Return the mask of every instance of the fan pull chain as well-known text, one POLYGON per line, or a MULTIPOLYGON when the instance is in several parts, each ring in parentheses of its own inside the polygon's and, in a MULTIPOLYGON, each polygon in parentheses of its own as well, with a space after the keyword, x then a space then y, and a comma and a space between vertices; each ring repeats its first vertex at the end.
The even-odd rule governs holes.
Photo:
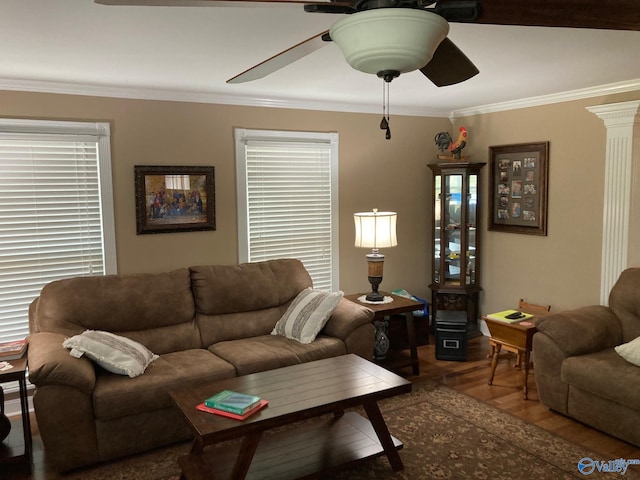
POLYGON ((380 124, 381 130, 386 130, 386 134, 385 136, 388 141, 391 137, 391 132, 389 124, 390 120, 389 93, 390 89, 389 85, 392 80, 400 75, 400 71, 390 70, 383 70, 377 73, 377 76, 383 80, 383 117, 380 124))
POLYGON ((388 141, 391 137, 391 131, 389 126, 390 120, 390 107, 389 98, 390 86, 390 82, 385 82, 386 90, 386 98, 387 106, 386 104, 387 120, 387 125, 385 137, 388 141))
POLYGON ((390 82, 383 80, 383 117, 380 123, 380 129, 387 131, 385 137, 387 140, 391 138, 391 133, 389 125, 389 84, 390 82))
POLYGON ((383 85, 382 94, 382 101, 383 115, 382 119, 380 123, 380 129, 384 130, 389 127, 388 126, 388 122, 386 118, 386 114, 385 93, 385 83, 383 79, 382 87, 383 85))

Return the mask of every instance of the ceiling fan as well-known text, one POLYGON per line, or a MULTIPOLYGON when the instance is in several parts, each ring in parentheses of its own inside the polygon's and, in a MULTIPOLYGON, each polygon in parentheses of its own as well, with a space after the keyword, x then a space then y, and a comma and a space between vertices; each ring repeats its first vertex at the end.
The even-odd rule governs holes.
MULTIPOLYGON (((466 81, 479 73, 478 69, 447 36, 450 22, 532 26, 607 29, 620 30, 640 30, 640 11, 635 0, 530 0, 524 1, 500 0, 94 0, 96 4, 130 6, 229 6, 236 2, 268 4, 302 4, 308 13, 348 14, 334 23, 329 30, 311 37, 229 79, 226 83, 241 83, 262 78, 294 62, 333 41, 339 46, 349 64, 358 70, 379 75, 387 84, 402 73, 418 70, 437 86, 442 87, 466 81)), ((389 139, 388 116, 384 116, 380 127, 386 130, 389 139)))
POLYGON ((478 70, 447 36, 449 22, 460 22, 489 24, 632 30, 640 30, 640 10, 636 0, 536 0, 520 1, 504 0, 201 0, 94 0, 96 4, 128 6, 198 6, 231 5, 235 2, 269 4, 302 4, 307 12, 322 13, 351 14, 334 23, 329 30, 309 38, 229 79, 227 83, 239 83, 256 80, 274 72, 333 41, 338 43, 350 64, 357 69, 378 75, 388 81, 401 73, 418 69, 438 87, 460 83, 476 75, 478 70), (385 49, 396 49, 386 57, 397 56, 403 47, 411 51, 402 56, 412 56, 411 60, 380 68, 381 63, 370 58, 385 49), (404 34, 404 44, 396 43, 394 35, 404 34), (416 24, 410 32, 403 31, 411 24, 416 24), (398 25, 395 31, 388 25, 398 25), (348 55, 355 56, 352 63, 348 55), (370 44, 378 39, 377 45, 370 44), (424 64, 416 66, 424 59, 424 64))

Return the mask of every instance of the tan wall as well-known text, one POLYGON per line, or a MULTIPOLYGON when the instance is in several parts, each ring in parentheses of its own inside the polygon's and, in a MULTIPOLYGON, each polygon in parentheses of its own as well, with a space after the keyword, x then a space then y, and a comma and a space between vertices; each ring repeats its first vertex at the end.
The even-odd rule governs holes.
POLYGON ((621 102, 640 98, 640 92, 597 98, 538 107, 480 115, 459 119, 455 126, 465 125, 471 133, 469 151, 475 161, 488 161, 488 146, 549 141, 549 187, 548 236, 538 236, 488 231, 487 190, 489 174, 488 164, 482 180, 484 188, 482 213, 484 258, 482 280, 481 311, 485 313, 515 306, 521 297, 532 303, 552 304, 552 311, 599 303, 602 238, 606 130, 602 120, 586 110, 587 106, 621 102))
POLYGON ((430 276, 430 178, 425 165, 436 152, 432 139, 436 132, 449 129, 451 125, 447 118, 391 117, 392 141, 386 141, 379 127, 380 115, 340 113, 173 102, 151 101, 0 91, 0 116, 68 120, 108 121, 112 125, 112 152, 118 267, 120 273, 161 271, 194 264, 236 263, 238 259, 233 127, 269 129, 320 131, 338 131, 339 137, 340 288, 350 293, 367 291, 365 249, 356 249, 353 245, 354 237, 353 212, 374 209, 398 211, 399 246, 383 252, 387 258, 382 287, 389 290, 402 287, 421 296, 427 295, 430 276), (136 235, 133 167, 137 165, 214 165, 216 178, 216 231, 142 235, 136 235))
POLYGON ((481 313, 512 307, 521 296, 534 303, 549 303, 558 310, 599 302, 599 293, 606 130, 601 120, 586 110, 586 106, 640 99, 640 92, 469 117, 456 121, 453 127, 448 119, 397 116, 391 119, 393 138, 387 142, 378 127, 380 115, 357 114, 119 99, 0 91, 0 115, 5 117, 105 121, 112 124, 112 149, 118 267, 121 273, 160 271, 189 265, 237 262, 237 235, 233 127, 339 132, 340 138, 339 196, 340 200, 340 287, 347 292, 367 291, 365 250, 353 247, 353 213, 374 208, 398 211, 398 247, 382 251, 386 256, 383 289, 404 288, 417 295, 428 299, 431 261, 430 257, 432 197, 431 176, 426 164, 435 161, 436 150, 433 141, 435 133, 465 125, 469 131, 469 145, 465 151, 475 161, 487 161, 489 145, 550 141, 548 237, 487 231, 487 192, 488 166, 483 172, 482 242, 484 249, 481 303, 481 313), (217 231, 136 236, 133 169, 133 165, 215 165, 216 173, 217 231))

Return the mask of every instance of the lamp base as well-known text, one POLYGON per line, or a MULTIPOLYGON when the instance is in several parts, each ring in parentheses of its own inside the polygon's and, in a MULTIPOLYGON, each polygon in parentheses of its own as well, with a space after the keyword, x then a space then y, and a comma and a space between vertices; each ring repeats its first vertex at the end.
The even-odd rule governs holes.
POLYGON ((389 325, 389 321, 385 319, 377 321, 374 321, 375 333, 374 356, 375 360, 381 361, 386 359, 386 355, 390 347, 390 342, 388 334, 389 325))
POLYGON ((367 302, 368 301, 375 302, 380 302, 384 301, 384 296, 375 290, 374 292, 369 293, 366 297, 367 302))
MULTIPOLYGON (((366 296, 366 300, 372 302, 381 302, 384 300, 384 296, 378 292, 378 289, 383 277, 381 276, 375 276, 369 275, 368 280, 372 288, 372 292, 366 296)), ((380 266, 383 264, 380 262, 380 266)))

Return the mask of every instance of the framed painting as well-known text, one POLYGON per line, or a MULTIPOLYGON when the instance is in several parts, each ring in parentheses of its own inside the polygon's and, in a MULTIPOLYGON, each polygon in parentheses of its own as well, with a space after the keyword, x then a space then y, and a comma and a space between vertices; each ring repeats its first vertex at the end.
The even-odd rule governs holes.
POLYGON ((148 166, 134 165, 137 234, 149 234, 194 231, 215 230, 215 188, 214 167, 202 166, 148 166))
POLYGON ((548 167, 549 142, 493 146, 489 147, 490 161, 488 230, 535 235, 547 235, 548 167))

